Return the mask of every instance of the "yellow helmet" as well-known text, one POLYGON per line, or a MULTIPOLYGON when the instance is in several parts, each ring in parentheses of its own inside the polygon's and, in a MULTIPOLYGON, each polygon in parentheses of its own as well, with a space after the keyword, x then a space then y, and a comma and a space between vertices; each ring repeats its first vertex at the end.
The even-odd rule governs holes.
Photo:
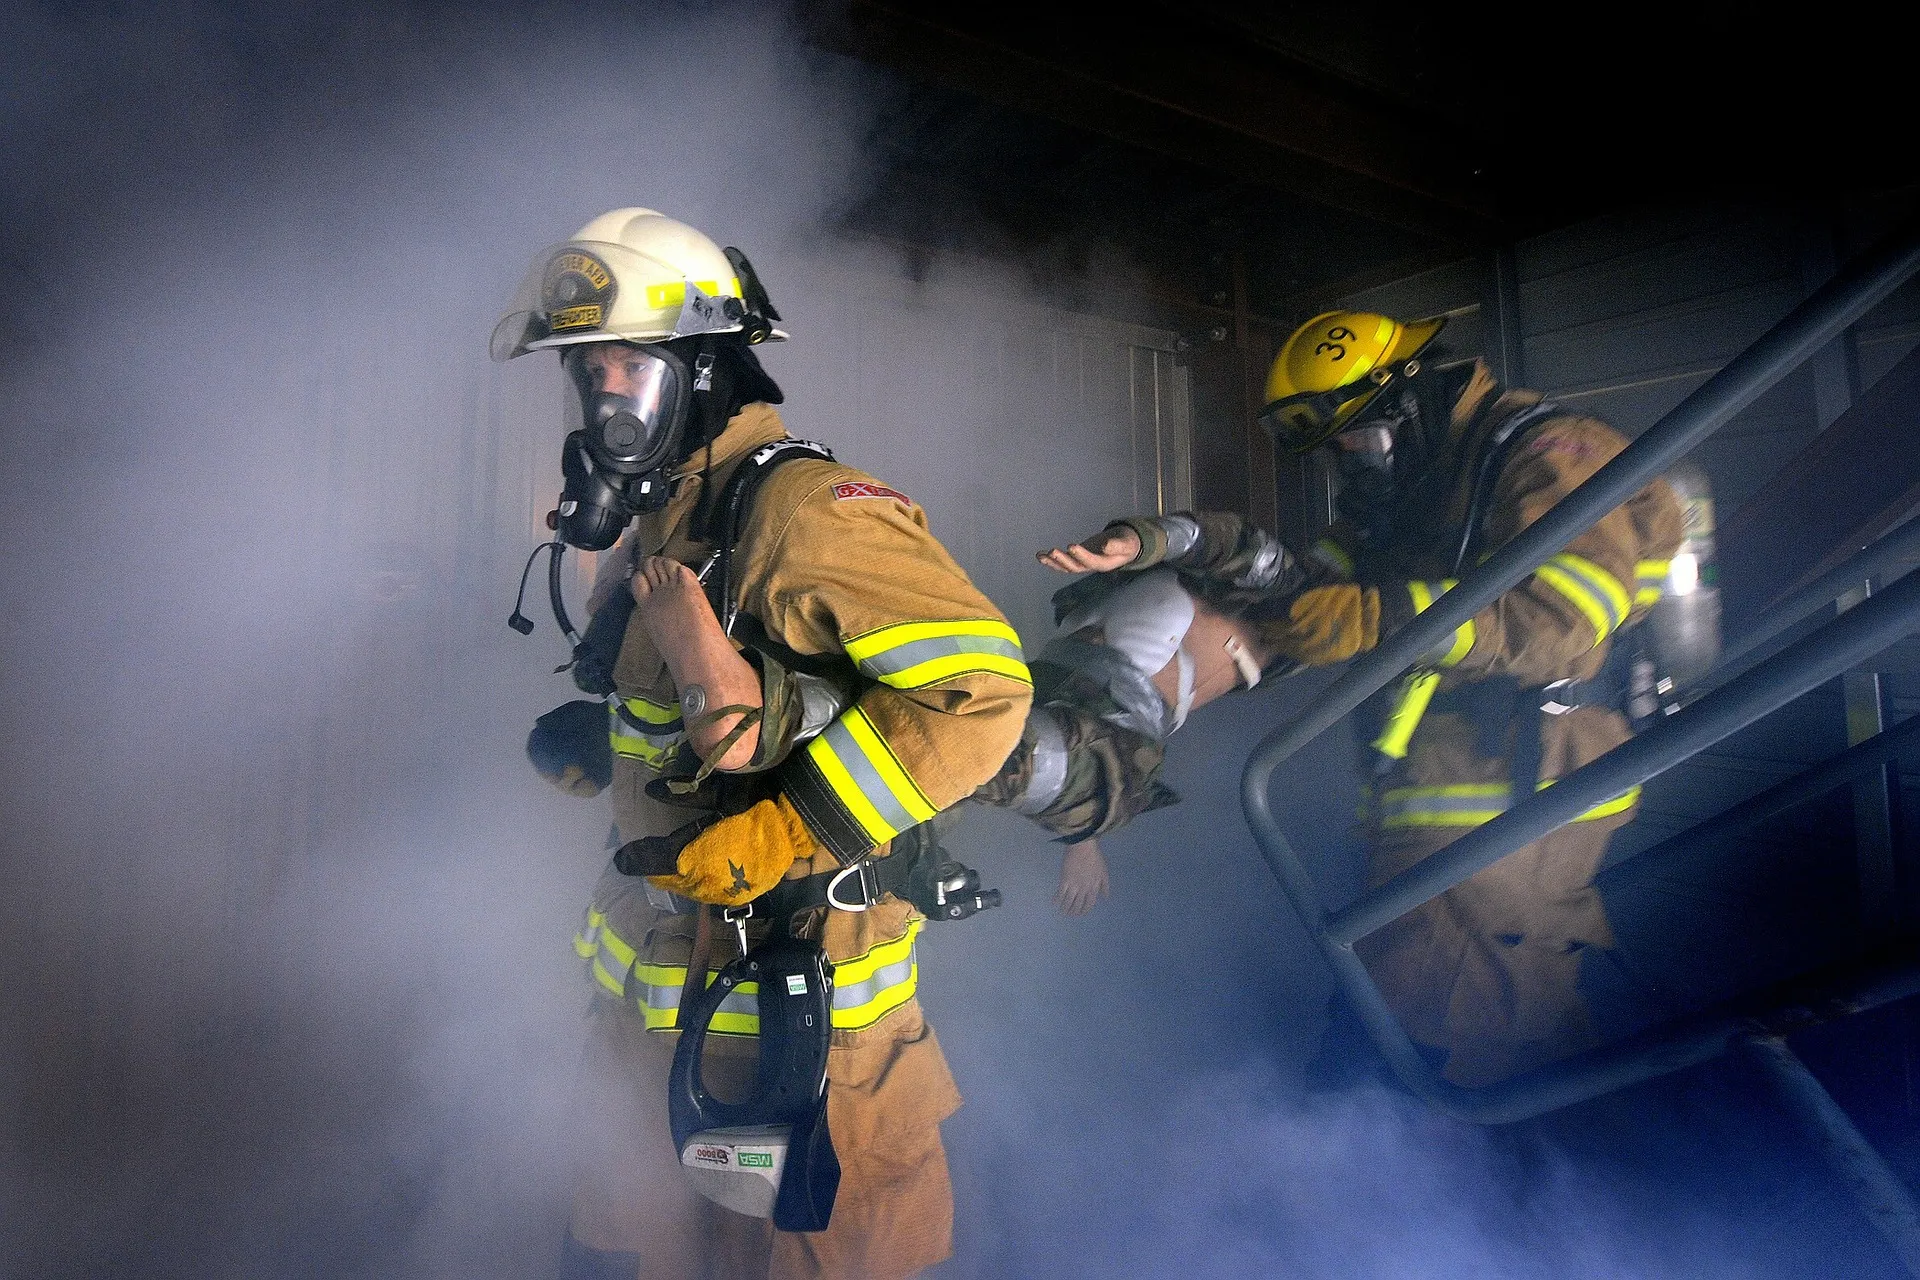
POLYGON ((1373 397, 1396 378, 1418 370, 1414 358, 1442 328, 1445 318, 1401 322, 1377 313, 1332 310, 1312 318, 1293 333, 1276 356, 1267 379, 1260 421, 1276 441, 1294 452, 1306 452, 1325 442, 1356 416, 1373 397))

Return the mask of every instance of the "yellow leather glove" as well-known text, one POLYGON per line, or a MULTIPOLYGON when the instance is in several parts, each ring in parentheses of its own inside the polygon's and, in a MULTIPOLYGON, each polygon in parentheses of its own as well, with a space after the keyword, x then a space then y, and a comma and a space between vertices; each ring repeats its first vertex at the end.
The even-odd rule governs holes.
POLYGON ((1280 653, 1306 666, 1324 666, 1344 661, 1375 647, 1379 639, 1381 602, 1378 588, 1343 583, 1304 590, 1292 603, 1286 621, 1263 628, 1263 637, 1280 653))
POLYGON ((677 856, 676 874, 647 877, 656 886, 697 901, 724 906, 740 906, 777 885, 796 858, 810 857, 819 846, 786 796, 782 795, 758 802, 745 812, 721 819, 686 845, 677 856))

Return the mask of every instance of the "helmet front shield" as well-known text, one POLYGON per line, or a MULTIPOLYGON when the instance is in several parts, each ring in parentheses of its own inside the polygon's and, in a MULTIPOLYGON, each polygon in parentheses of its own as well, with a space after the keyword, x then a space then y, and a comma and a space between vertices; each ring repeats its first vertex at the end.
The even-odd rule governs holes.
POLYGON ((570 240, 550 247, 536 256, 490 340, 491 358, 503 362, 534 350, 603 341, 654 342, 702 334, 740 332, 745 314, 739 279, 692 280, 668 264, 625 245, 602 241, 570 240))

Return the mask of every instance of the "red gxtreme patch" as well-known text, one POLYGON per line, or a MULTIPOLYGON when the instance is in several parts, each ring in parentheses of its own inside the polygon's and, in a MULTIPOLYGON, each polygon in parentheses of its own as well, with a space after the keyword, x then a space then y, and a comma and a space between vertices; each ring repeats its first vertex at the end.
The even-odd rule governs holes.
POLYGON ((891 488, 873 482, 839 482, 832 487, 836 500, 868 498, 885 498, 897 500, 904 504, 911 505, 911 500, 905 495, 891 488))

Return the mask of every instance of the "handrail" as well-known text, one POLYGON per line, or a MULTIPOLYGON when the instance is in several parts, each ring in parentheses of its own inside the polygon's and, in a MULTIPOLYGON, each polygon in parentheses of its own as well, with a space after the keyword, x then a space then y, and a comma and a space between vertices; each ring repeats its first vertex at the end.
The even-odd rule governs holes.
POLYGON ((1772 658, 1530 797, 1515 796, 1511 807, 1329 917, 1324 922, 1329 936, 1342 943, 1354 942, 1521 848, 1727 737, 1797 697, 1875 655, 1920 626, 1920 576, 1907 576, 1888 590, 1841 615, 1772 658))
POLYGON ((1789 777, 1684 830, 1608 863, 1607 872, 1641 857, 1654 857, 1738 835, 1784 812, 1823 795, 1878 766, 1895 759, 1920 741, 1920 714, 1909 718, 1810 768, 1789 777))
POLYGON ((1907 571, 1900 567, 1920 558, 1920 518, 1913 518, 1894 528, 1824 573, 1769 606, 1764 617, 1749 627, 1742 627, 1742 637, 1724 653, 1710 679, 1716 684, 1724 684, 1749 663, 1748 659, 1773 640, 1869 579, 1883 577, 1882 589, 1907 571))
POLYGON ((1277 766, 1450 636, 1458 626, 1530 575, 1538 566, 1629 498, 1920 270, 1920 219, 1912 219, 1813 293, 1601 469, 1411 621, 1349 667, 1290 722, 1269 734, 1256 748, 1243 774, 1243 800, 1251 823, 1266 807, 1253 805, 1253 791, 1266 788, 1277 766))

